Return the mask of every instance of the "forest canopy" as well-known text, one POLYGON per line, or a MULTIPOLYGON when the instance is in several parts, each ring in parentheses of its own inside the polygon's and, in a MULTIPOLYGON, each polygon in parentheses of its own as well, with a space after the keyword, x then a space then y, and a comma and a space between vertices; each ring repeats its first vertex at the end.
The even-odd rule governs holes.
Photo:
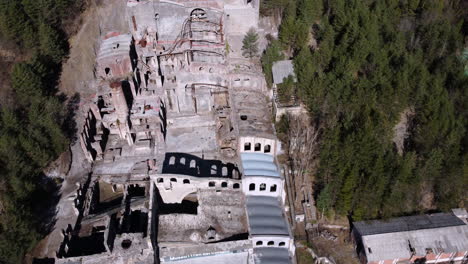
POLYGON ((37 204, 49 195, 44 188, 43 169, 67 149, 70 137, 66 132, 67 111, 64 105, 65 97, 57 95, 57 84, 61 69, 61 64, 68 52, 67 37, 63 30, 63 21, 72 17, 81 6, 81 1, 69 0, 14 0, 0 0, 0 37, 3 44, 8 43, 26 59, 16 59, 10 70, 10 74, 7 78, 13 91, 13 104, 1 105, 0 114, 0 263, 21 263, 26 252, 34 246, 42 236, 43 226, 37 218, 37 204))
POLYGON ((318 124, 321 132, 320 137, 319 164, 314 176, 318 210, 351 216, 356 220, 395 216, 432 210, 447 210, 451 208, 467 206, 468 174, 468 75, 464 73, 463 51, 467 48, 468 16, 468 5, 462 1, 352 0, 264 0, 262 13, 280 10, 283 15, 278 40, 274 40, 264 53, 262 60, 267 79, 271 79, 271 64, 282 57, 279 53, 286 54, 294 60, 295 70, 298 79, 297 94, 308 109, 314 124, 318 124), (396 125, 402 121, 404 115, 407 120, 403 151, 399 151, 394 141, 396 125))

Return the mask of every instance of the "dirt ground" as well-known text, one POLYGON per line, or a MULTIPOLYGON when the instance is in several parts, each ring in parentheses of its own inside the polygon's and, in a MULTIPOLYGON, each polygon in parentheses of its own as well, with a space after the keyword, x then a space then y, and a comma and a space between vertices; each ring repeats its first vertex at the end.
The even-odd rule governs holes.
POLYGON ((302 248, 297 248, 296 250, 297 264, 312 264, 313 262, 313 258, 309 252, 306 249, 302 248))
MULTIPOLYGON (((349 230, 347 229, 342 230, 338 229, 326 228, 321 228, 317 236, 311 239, 311 242, 306 244, 311 248, 312 248, 317 255, 321 257, 327 257, 332 260, 337 264, 360 264, 360 263, 355 252, 354 245, 350 239, 349 230)), ((303 253, 308 253, 304 249, 300 250, 298 249, 298 264, 307 263, 313 263, 311 262, 300 262, 303 261, 307 261, 307 257, 305 257, 303 253)))

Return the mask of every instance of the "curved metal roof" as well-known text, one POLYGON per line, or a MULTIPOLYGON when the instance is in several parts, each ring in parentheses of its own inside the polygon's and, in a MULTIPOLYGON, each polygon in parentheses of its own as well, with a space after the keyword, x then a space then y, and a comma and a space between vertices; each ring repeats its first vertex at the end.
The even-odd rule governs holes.
POLYGON ((272 155, 260 153, 254 153, 244 152, 246 153, 241 153, 241 158, 243 162, 249 160, 265 161, 269 162, 273 162, 274 159, 272 155))
POLYGON ((130 34, 119 34, 121 35, 114 36, 109 38, 102 41, 98 54, 98 60, 112 56, 129 56, 130 48, 132 40, 132 35, 130 34))
POLYGON ((277 198, 273 197, 263 196, 247 196, 247 209, 250 232, 253 235, 272 235, 289 236, 289 232, 286 220, 284 218, 281 206, 277 198))
POLYGON ((267 170, 257 169, 252 169, 250 170, 244 170, 244 175, 247 176, 259 176, 276 177, 280 177, 280 174, 276 171, 267 170))
POLYGON ((245 170, 252 169, 262 169, 276 171, 277 169, 275 164, 271 162, 265 161, 247 160, 242 163, 243 167, 245 170))
POLYGON ((257 176, 276 177, 280 177, 280 173, 279 173, 276 165, 274 162, 274 158, 272 155, 260 153, 241 153, 242 166, 244 170, 244 176, 257 176))

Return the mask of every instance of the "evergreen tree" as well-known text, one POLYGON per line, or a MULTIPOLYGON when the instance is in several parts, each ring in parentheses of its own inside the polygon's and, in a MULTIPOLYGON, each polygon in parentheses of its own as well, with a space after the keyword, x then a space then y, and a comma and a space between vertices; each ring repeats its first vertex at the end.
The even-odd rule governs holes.
POLYGON ((62 129, 64 120, 63 105, 56 97, 56 87, 59 75, 60 64, 67 52, 67 46, 66 39, 63 35, 61 29, 63 19, 73 17, 72 6, 79 6, 82 1, 62 0, 43 0, 39 1, 23 0, 12 1, 6 0, 0 0, 0 34, 4 40, 17 44, 23 56, 31 58, 26 61, 16 63, 12 68, 10 77, 16 103, 13 107, 7 108, 3 105, 0 109, 0 186, 0 202, 2 206, 0 214, 0 263, 21 263, 26 252, 32 249, 41 237, 39 233, 40 227, 33 210, 37 203, 36 194, 44 189, 40 179, 44 167, 59 156, 66 148, 69 141, 62 129))
POLYGON ((297 0, 288 4, 284 12, 279 34, 280 41, 293 56, 299 97, 307 106, 313 119, 318 121, 323 129, 320 147, 320 162, 316 179, 318 198, 317 202, 319 210, 332 210, 341 214, 350 214, 356 219, 388 217, 421 210, 430 206, 445 209, 466 204, 467 176, 463 173, 467 155, 468 107, 468 76, 464 75, 464 65, 458 54, 464 49, 463 16, 455 11, 461 8, 458 1, 373 1, 369 2, 337 0, 327 0, 325 10, 321 7, 322 1, 297 0), (402 156, 396 152, 393 142, 395 124, 400 121, 401 114, 409 108, 414 116, 407 121, 408 132, 402 156), (308 33, 311 29, 319 47, 312 49, 306 45, 308 33))
POLYGON ((41 23, 39 26, 39 33, 38 31, 39 36, 40 50, 42 54, 51 58, 53 62, 58 63, 63 59, 67 52, 66 49, 66 43, 63 37, 60 37, 59 32, 49 25, 45 23, 41 23))
POLYGON ((311 25, 321 18, 321 17, 323 10, 323 0, 298 0, 298 18, 310 25, 311 25))
POLYGON ((270 88, 273 82, 272 69, 272 67, 273 63, 280 60, 284 59, 284 56, 281 49, 281 46, 278 40, 272 40, 268 47, 266 49, 261 58, 261 61, 263 70, 268 85, 270 88))
POLYGON ((256 31, 252 28, 247 32, 243 40, 242 53, 243 56, 250 58, 257 56, 258 52, 258 35, 256 31))

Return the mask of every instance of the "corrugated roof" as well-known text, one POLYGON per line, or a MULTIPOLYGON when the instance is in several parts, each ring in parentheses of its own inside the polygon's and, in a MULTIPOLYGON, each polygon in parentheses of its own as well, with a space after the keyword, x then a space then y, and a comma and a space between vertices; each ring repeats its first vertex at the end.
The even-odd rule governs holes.
POLYGON ((249 170, 244 170, 244 176, 257 176, 274 177, 280 177, 280 175, 277 171, 258 169, 251 169, 249 170))
POLYGON ((244 175, 247 176, 257 176, 276 177, 280 177, 280 174, 275 163, 272 155, 265 154, 261 153, 241 153, 241 158, 244 175))
POLYGON ((106 39, 102 41, 99 51, 98 55, 98 59, 100 59, 111 56, 118 56, 122 55, 125 56, 129 56, 131 42, 132 40, 132 35, 130 34, 119 34, 121 35, 114 36, 106 39))
POLYGON ((289 75, 293 75, 295 82, 296 80, 292 60, 285 60, 281 61, 274 62, 272 68, 273 81, 275 84, 279 84, 283 82, 283 79, 288 77, 289 75))
POLYGON ((415 256, 424 256, 427 254, 426 250, 430 249, 436 254, 444 252, 450 253, 464 251, 468 250, 468 225, 458 226, 439 227, 437 228, 416 230, 393 233, 376 234, 364 236, 362 240, 368 261, 389 260, 399 258, 409 258, 412 254, 410 247, 414 249, 415 256))
POLYGON ((273 156, 271 155, 266 154, 262 153, 255 153, 243 152, 245 153, 241 153, 241 159, 247 161, 247 160, 254 161, 252 160, 258 161, 262 161, 273 162, 274 160, 273 156))
POLYGON ((378 234, 408 231, 453 226, 464 225, 463 221, 451 213, 436 213, 438 214, 409 216, 389 219, 390 220, 378 220, 355 222, 353 223, 354 227, 362 236, 378 234))
POLYGON ((247 210, 249 223, 250 233, 253 235, 280 235, 289 236, 289 232, 286 220, 284 218, 282 208, 279 202, 276 197, 262 196, 247 196, 247 210))
POLYGON ((263 248, 254 248, 254 260, 255 264, 287 264, 292 263, 289 254, 288 250, 284 248, 265 248, 261 247, 263 248))
POLYGON ((248 169, 246 170, 253 169, 260 169, 264 170, 277 171, 277 169, 276 165, 272 162, 267 161, 249 160, 247 160, 242 163, 244 169, 248 169))

